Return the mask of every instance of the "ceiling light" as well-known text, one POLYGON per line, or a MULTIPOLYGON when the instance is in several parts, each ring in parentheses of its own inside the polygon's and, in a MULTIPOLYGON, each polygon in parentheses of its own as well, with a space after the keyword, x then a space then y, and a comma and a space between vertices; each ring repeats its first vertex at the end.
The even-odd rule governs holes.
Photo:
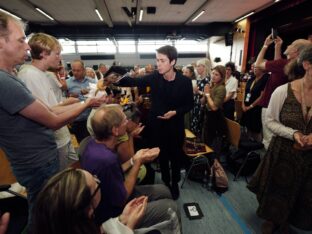
POLYGON ((238 22, 248 17, 249 16, 254 14, 256 12, 253 11, 243 16, 236 20, 234 21, 237 22, 238 22))
POLYGON ((204 14, 205 11, 204 10, 200 12, 197 16, 192 19, 192 22, 196 21, 202 14, 204 14))
POLYGON ((0 12, 1 11, 13 17, 14 17, 19 20, 23 20, 21 18, 5 10, 0 8, 0 12))
POLYGON ((143 9, 140 10, 139 21, 142 21, 143 15, 143 9))
POLYGON ((39 8, 34 8, 43 15, 50 19, 52 21, 54 21, 54 18, 49 15, 43 11, 39 8))
POLYGON ((103 19, 101 15, 98 10, 99 9, 95 9, 95 11, 101 21, 103 21, 103 19))

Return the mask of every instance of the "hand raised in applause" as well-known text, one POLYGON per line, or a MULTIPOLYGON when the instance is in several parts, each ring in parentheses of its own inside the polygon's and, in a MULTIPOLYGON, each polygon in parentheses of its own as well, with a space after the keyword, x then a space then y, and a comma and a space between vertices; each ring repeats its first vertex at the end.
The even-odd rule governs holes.
POLYGON ((134 138, 140 138, 140 134, 143 130, 145 127, 146 126, 142 125, 142 123, 139 123, 130 133, 130 135, 134 138))
POLYGON ((156 148, 146 149, 142 149, 137 152, 134 156, 135 161, 136 160, 138 160, 142 163, 141 164, 147 163, 152 161, 157 157, 158 157, 160 150, 158 147, 154 147, 156 148))
POLYGON ((131 229, 133 230, 139 223, 144 215, 146 210, 148 197, 146 196, 142 196, 137 198, 136 198, 127 203, 122 213, 119 217, 119 219, 123 224, 127 226, 131 229))

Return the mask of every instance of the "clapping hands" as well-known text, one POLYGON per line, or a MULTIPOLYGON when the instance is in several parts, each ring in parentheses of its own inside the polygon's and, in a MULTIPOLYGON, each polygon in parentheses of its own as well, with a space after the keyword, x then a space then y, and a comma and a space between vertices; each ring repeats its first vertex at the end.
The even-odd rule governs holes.
POLYGON ((142 125, 142 123, 139 123, 130 133, 133 138, 138 138, 140 137, 140 133, 142 132, 145 127, 146 126, 142 125))
POLYGON ((136 160, 140 160, 141 164, 147 163, 152 161, 156 158, 158 157, 160 150, 158 147, 154 147, 156 148, 146 149, 142 149, 137 152, 134 156, 135 161, 136 160))
POLYGON ((136 198, 127 203, 122 213, 119 217, 120 221, 125 225, 129 227, 129 228, 133 230, 141 220, 145 213, 146 208, 147 204, 147 200, 148 200, 147 196, 142 196, 137 198, 136 198))

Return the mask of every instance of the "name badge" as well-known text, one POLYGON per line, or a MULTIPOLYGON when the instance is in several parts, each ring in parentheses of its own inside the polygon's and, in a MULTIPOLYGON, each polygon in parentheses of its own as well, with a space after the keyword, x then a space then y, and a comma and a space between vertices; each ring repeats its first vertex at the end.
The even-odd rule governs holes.
POLYGON ((249 92, 246 96, 245 101, 245 102, 249 102, 251 95, 249 92))

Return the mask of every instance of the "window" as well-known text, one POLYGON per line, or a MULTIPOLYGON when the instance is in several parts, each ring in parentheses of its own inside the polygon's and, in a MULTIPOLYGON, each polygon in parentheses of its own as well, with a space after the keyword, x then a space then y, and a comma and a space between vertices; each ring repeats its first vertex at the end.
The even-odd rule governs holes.
POLYGON ((156 49, 165 45, 170 45, 173 44, 169 41, 163 40, 159 41, 149 40, 140 40, 138 43, 138 53, 156 53, 156 49))
POLYGON ((66 39, 61 39, 57 40, 59 41, 62 47, 62 54, 65 54, 76 53, 75 46, 75 41, 70 40, 66 39))
POLYGON ((120 41, 116 42, 118 43, 118 49, 120 53, 135 53, 136 51, 135 45, 135 41, 120 41))
POLYGON ((175 46, 177 49, 179 53, 188 52, 194 52, 199 53, 197 52, 202 52, 206 53, 208 48, 207 47, 207 41, 203 41, 199 42, 194 40, 178 40, 177 42, 176 40, 175 46))
POLYGON ((104 41, 77 41, 78 54, 79 53, 106 53, 111 54, 116 53, 116 48, 112 41, 108 41, 102 40, 104 41))

